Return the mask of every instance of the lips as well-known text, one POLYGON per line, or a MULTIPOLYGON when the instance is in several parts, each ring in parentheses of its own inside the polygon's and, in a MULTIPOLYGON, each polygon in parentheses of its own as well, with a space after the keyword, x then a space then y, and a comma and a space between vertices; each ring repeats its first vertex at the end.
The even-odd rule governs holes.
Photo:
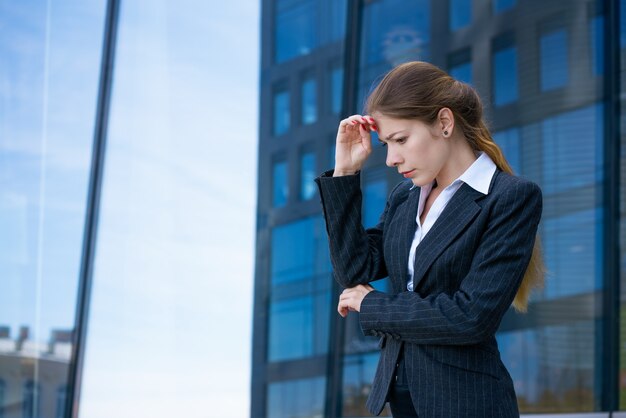
POLYGON ((407 178, 411 176, 415 170, 409 170, 411 171, 401 172, 401 174, 406 178, 407 178))

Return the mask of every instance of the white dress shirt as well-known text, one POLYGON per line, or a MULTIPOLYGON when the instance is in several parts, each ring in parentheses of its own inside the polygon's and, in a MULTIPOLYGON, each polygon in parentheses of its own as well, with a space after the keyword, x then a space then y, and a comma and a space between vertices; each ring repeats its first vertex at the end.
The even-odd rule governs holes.
POLYGON ((421 187, 417 214, 416 219, 417 226, 410 250, 408 262, 408 280, 407 289, 413 292, 413 281, 415 256, 417 247, 424 237, 432 227, 452 197, 461 186, 466 183, 474 189, 484 194, 488 194, 490 184, 497 167, 488 155, 482 151, 479 152, 477 160, 462 174, 443 190, 435 200, 427 214, 422 226, 420 218, 424 208, 426 200, 433 187, 434 181, 430 184, 421 187))

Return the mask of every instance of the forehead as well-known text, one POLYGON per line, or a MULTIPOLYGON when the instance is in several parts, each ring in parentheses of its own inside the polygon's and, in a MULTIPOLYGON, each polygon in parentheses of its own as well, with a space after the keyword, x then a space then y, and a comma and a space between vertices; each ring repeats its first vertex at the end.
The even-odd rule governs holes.
POLYGON ((401 131, 411 131, 423 129, 428 129, 427 125, 418 120, 412 119, 404 119, 394 118, 378 114, 373 114, 372 116, 377 124, 379 137, 382 139, 387 139, 387 137, 401 131))

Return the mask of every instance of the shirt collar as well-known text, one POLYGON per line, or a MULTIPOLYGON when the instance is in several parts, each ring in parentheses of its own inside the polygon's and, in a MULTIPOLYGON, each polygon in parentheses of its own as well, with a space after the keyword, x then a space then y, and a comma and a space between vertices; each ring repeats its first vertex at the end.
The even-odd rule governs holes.
POLYGON ((484 151, 480 151, 477 160, 457 179, 466 183, 474 189, 486 195, 488 194, 491 181, 494 174, 497 168, 496 164, 493 161, 484 151))
MULTIPOLYGON (((490 184, 497 167, 493 161, 484 151, 479 151, 478 157, 467 170, 447 187, 449 187, 459 182, 464 182, 474 189, 486 195, 488 194, 490 184)), ((411 191, 417 186, 413 185, 410 189, 411 191)))

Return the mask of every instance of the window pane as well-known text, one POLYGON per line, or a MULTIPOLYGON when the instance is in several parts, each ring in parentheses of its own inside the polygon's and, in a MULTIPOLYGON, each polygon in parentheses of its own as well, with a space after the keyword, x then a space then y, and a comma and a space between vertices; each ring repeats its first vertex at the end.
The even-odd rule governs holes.
POLYGON ((276 92, 273 99, 273 109, 274 117, 273 134, 276 136, 281 135, 288 131, 290 127, 290 121, 291 117, 290 110, 290 99, 288 91, 285 90, 276 92))
POLYGON ((472 0, 450 0, 449 5, 449 16, 450 30, 453 31, 457 30, 465 26, 469 25, 472 19, 472 0))
POLYGON ((100 72, 106 2, 99 0, 91 2, 70 0, 61 2, 0 2, 0 175, 0 383, 0 417, 55 417, 54 397, 57 388, 67 382, 82 252, 88 185, 100 72))
POLYGON ((325 226, 321 217, 308 218, 273 228, 272 236, 271 281, 273 286, 290 282, 310 279, 320 274, 327 273, 331 270, 325 226), (294 245, 295 241, 299 245, 294 245))
POLYGON ((461 64, 451 68, 449 74, 456 79, 463 82, 470 84, 472 83, 472 73, 471 62, 466 62, 468 63, 461 64))
POLYGON ((599 381, 594 362, 597 357, 594 342, 595 323, 590 321, 581 321, 565 325, 540 327, 512 332, 501 333, 497 336, 500 352, 513 380, 520 409, 527 413, 580 412, 594 410, 594 403, 599 395, 596 385, 599 381))
POLYGON ((601 212, 598 208, 576 212, 544 220, 544 249, 546 260, 546 266, 550 274, 551 280, 547 280, 543 294, 545 298, 556 298, 594 291, 602 288, 602 269, 600 248, 602 249, 601 212))
POLYGON ((341 40, 345 37, 347 13, 347 0, 317 0, 316 3, 318 5, 320 12, 320 32, 321 44, 325 44, 331 42, 335 42, 341 40))
MULTIPOLYGON (((254 206, 254 129, 242 114, 217 121, 214 102, 219 101, 219 107, 243 112, 255 99, 243 93, 223 94, 222 89, 243 87, 253 77, 255 60, 249 57, 235 65, 212 53, 218 49, 235 50, 240 38, 216 35, 216 26, 207 20, 215 12, 210 3, 184 0, 141 0, 121 3, 109 120, 92 289, 80 407, 80 417, 171 417, 244 416, 249 410, 240 400, 241 384, 250 374, 242 364, 249 354, 249 327, 232 325, 248 323, 249 314, 235 298, 248 295, 249 251, 240 244, 249 241, 255 227, 249 213, 254 206), (215 344, 220 335, 242 344, 215 344), (221 134, 225 128, 237 130, 236 136, 221 134), (236 228, 239 239, 232 238, 236 228)), ((243 16, 236 31, 249 41, 253 36, 243 16)), ((220 4, 220 13, 237 16, 237 11, 230 2, 220 4)))
POLYGON ((343 80, 344 74, 343 67, 336 67, 332 69, 331 76, 331 110, 333 114, 339 114, 341 111, 343 92, 343 80))
POLYGON ((519 141, 519 131, 516 127, 511 129, 495 133, 492 137, 501 149, 507 161, 516 175, 522 174, 521 170, 520 157, 521 151, 519 141))
MULTIPOLYGON (((365 407, 367 398, 371 391, 371 387, 374 377, 379 357, 379 352, 344 356, 343 381, 343 410, 342 417, 346 418, 371 416, 365 407)), ((392 416, 387 405, 380 416, 392 416)))
POLYGON ((603 119, 602 105, 594 105, 545 119, 541 124, 544 153, 543 176, 544 180, 542 186, 545 194, 549 194, 566 191, 585 186, 592 186, 601 181, 603 167, 602 163, 603 119))
POLYGON ((357 103, 363 103, 368 92, 380 75, 402 62, 417 60, 429 61, 430 57, 431 12, 430 5, 430 0, 383 0, 385 1, 366 2, 363 13, 363 21, 360 61, 357 103))
POLYGON ((271 285, 269 313, 268 361, 282 361, 319 355, 327 352, 329 335, 331 270, 325 226, 321 216, 304 219, 274 228, 272 232, 271 261, 271 285))
POLYGON ((540 40, 541 60, 541 90, 545 91, 562 87, 568 84, 568 57, 567 34, 566 29, 560 29, 543 35, 540 40))
POLYGON ((493 5, 494 13, 500 13, 508 10, 512 8, 516 5, 517 1, 515 0, 493 0, 493 5))
POLYGON ((267 417, 276 418, 322 417, 324 414, 324 404, 326 385, 326 381, 324 377, 318 377, 311 379, 305 379, 293 380, 269 384, 268 389, 267 417))
POLYGON ((285 206, 288 199, 288 178, 287 161, 281 161, 273 164, 273 176, 272 174, 273 182, 273 189, 272 199, 274 207, 281 207, 285 206))
POLYGON ((317 175, 316 168, 316 160, 314 152, 309 152, 302 155, 301 162, 301 175, 300 196, 301 200, 309 200, 315 196, 317 189, 314 179, 317 175))
POLYGON ((592 70, 594 75, 598 76, 604 74, 604 50, 605 40, 604 36, 605 26, 604 22, 605 22, 604 16, 599 15, 594 17, 590 21, 590 40, 592 55, 592 70))
POLYGON ((303 82, 302 87, 301 96, 302 100, 301 107, 301 120, 303 124, 311 124, 317 121, 317 84, 314 78, 309 78, 303 82))
POLYGON ((517 63, 517 51, 515 47, 509 47, 499 50, 494 54, 493 65, 494 81, 493 86, 494 104, 497 106, 508 104, 518 100, 518 86, 517 63))
POLYGON ((275 62, 281 63, 301 55, 308 55, 317 45, 317 9, 315 1, 311 0, 276 0, 276 7, 275 48, 275 62))

